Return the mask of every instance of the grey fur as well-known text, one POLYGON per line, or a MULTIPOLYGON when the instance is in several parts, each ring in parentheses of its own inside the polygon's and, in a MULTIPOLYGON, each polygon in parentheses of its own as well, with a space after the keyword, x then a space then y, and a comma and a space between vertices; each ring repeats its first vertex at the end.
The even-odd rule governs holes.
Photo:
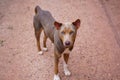
POLYGON ((54 26, 54 24, 55 20, 49 11, 42 10, 39 6, 36 6, 35 11, 36 15, 34 17, 34 21, 35 29, 38 30, 41 28, 43 28, 45 33, 48 38, 49 36, 49 38, 54 44, 54 45, 60 54, 61 53, 65 50, 65 49, 62 42, 59 37, 58 33, 58 29, 57 31, 55 27, 54 26))

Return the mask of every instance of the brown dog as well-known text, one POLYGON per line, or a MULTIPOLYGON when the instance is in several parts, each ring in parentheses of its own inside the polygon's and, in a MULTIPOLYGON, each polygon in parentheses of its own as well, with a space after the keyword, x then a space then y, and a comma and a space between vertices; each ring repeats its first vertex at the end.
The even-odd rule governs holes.
POLYGON ((69 75, 71 74, 67 67, 68 67, 67 65, 69 57, 69 55, 70 51, 74 48, 73 47, 75 41, 77 30, 80 26, 80 21, 78 18, 75 22, 69 23, 60 23, 55 21, 55 20, 50 13, 50 12, 43 10, 38 6, 36 6, 35 11, 36 14, 35 14, 33 22, 34 26, 36 39, 37 41, 37 45, 39 53, 39 54, 43 54, 43 51, 41 50, 40 43, 40 35, 42 30, 44 31, 44 35, 43 46, 44 47, 43 50, 47 51, 46 42, 48 37, 52 42, 53 44, 54 42, 54 63, 55 63, 54 67, 54 71, 55 75, 54 76, 54 80, 60 80, 60 78, 58 74, 58 69, 59 59, 63 53, 64 63, 64 71, 65 75, 69 75))

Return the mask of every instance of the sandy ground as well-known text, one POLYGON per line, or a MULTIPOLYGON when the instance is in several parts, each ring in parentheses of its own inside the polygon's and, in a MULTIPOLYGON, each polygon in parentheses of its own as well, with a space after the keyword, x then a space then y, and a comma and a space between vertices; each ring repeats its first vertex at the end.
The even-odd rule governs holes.
POLYGON ((44 55, 38 55, 37 52, 36 42, 34 34, 33 23, 32 25, 33 20, 34 10, 35 6, 38 5, 42 8, 51 12, 55 19, 60 22, 64 22, 68 21, 70 22, 75 20, 78 18, 80 18, 82 22, 81 26, 78 31, 77 38, 75 44, 74 50, 72 52, 70 56, 69 65, 70 70, 73 74, 69 77, 66 77, 63 72, 63 61, 62 57, 59 65, 60 69, 60 75, 62 79, 63 80, 120 80, 120 0, 66 0, 0 0, 0 80, 52 80, 54 74, 53 69, 54 61, 53 51, 53 47, 50 41, 48 40, 47 44, 49 51, 44 53, 44 55))

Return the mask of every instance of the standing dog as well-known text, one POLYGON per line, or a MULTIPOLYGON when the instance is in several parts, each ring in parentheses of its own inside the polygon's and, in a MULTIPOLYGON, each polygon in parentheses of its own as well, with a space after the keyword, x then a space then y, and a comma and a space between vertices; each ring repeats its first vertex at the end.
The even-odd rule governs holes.
POLYGON ((50 12, 42 10, 39 6, 36 6, 35 9, 35 13, 36 13, 34 17, 33 24, 34 24, 35 34, 37 42, 37 46, 38 48, 39 54, 43 54, 43 51, 41 50, 40 43, 40 35, 42 30, 44 31, 44 35, 43 46, 44 47, 43 50, 47 51, 46 42, 47 38, 49 38, 52 42, 53 44, 54 42, 54 64, 55 62, 54 69, 54 80, 60 80, 60 78, 58 74, 58 69, 59 59, 63 53, 64 63, 64 71, 65 75, 69 76, 71 74, 69 70, 68 69, 67 62, 68 64, 69 55, 70 51, 74 48, 73 47, 75 41, 77 30, 80 26, 80 20, 78 19, 75 21, 71 23, 60 23, 55 21, 55 20, 50 13, 50 12))

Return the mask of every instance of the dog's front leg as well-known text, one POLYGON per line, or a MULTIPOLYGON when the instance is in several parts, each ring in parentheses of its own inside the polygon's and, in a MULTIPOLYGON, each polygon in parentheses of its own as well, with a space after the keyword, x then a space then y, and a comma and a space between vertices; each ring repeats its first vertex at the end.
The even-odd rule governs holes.
POLYGON ((54 80, 60 80, 59 73, 58 75, 59 70, 58 72, 59 59, 61 56, 62 55, 57 52, 55 52, 54 55, 54 80))
POLYGON ((67 53, 63 54, 64 62, 64 67, 63 65, 64 69, 64 72, 66 76, 72 75, 71 74, 71 72, 69 71, 67 63, 68 63, 69 55, 70 54, 65 54, 67 53))

